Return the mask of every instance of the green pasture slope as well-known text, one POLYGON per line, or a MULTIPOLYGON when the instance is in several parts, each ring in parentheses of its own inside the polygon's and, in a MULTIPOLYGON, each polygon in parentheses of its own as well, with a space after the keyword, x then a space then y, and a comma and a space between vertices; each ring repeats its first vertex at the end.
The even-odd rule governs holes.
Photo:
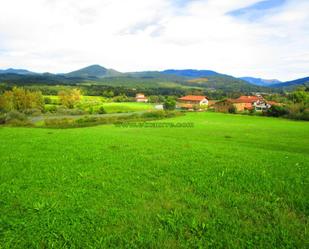
MULTIPOLYGON (((104 98, 96 96, 83 96, 80 103, 76 107, 83 110, 89 110, 89 108, 91 108, 95 111, 96 111, 101 107, 103 107, 107 114, 108 113, 122 113, 133 112, 144 111, 154 109, 155 104, 148 103, 126 102, 105 102, 104 98)), ((51 108, 53 106, 58 106, 59 108, 59 97, 54 95, 46 95, 45 97, 50 99, 55 103, 45 105, 45 106, 47 110, 51 108)))
POLYGON ((194 122, 195 128, 118 128, 110 125, 87 128, 61 130, 30 128, 0 128, 0 248, 264 248, 308 248, 309 214, 309 123, 269 118, 211 113, 192 113, 163 122, 194 122))

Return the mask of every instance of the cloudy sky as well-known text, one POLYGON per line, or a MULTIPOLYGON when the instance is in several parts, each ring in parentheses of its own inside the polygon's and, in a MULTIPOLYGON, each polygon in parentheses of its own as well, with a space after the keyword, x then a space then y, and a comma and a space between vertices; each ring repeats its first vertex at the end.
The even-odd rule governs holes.
POLYGON ((140 0, 1 0, 0 17, 0 68, 24 68, 35 71, 59 73, 71 71, 92 64, 98 64, 124 72, 130 71, 157 70, 170 68, 183 69, 191 68, 198 69, 209 69, 236 76, 252 76, 287 80, 309 76, 309 0, 140 0))

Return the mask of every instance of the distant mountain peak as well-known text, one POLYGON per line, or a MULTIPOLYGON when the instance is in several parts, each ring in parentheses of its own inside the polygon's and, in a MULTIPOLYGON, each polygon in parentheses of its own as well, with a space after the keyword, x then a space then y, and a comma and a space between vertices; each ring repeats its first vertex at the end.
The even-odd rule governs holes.
POLYGON ((106 77, 110 77, 117 76, 121 75, 121 73, 117 71, 112 69, 108 69, 97 64, 94 64, 78 70, 65 74, 65 76, 72 77, 85 77, 83 78, 92 77, 101 78, 106 77))
POLYGON ((106 68, 98 64, 92 64, 94 65, 90 65, 82 69, 99 69, 106 70, 106 68))

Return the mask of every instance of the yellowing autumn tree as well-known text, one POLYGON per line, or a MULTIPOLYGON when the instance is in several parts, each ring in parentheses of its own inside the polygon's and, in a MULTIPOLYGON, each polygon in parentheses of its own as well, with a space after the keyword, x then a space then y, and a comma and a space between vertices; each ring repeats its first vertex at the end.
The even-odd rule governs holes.
POLYGON ((43 98, 41 92, 34 92, 20 88, 14 87, 11 91, 7 91, 3 93, 4 94, 0 96, 0 110, 5 111, 9 111, 14 110, 23 111, 36 108, 36 109, 43 110, 44 105, 43 98))
POLYGON ((74 89, 70 90, 60 91, 58 94, 60 103, 64 106, 71 109, 80 101, 82 94, 81 96, 81 91, 78 89, 74 89))

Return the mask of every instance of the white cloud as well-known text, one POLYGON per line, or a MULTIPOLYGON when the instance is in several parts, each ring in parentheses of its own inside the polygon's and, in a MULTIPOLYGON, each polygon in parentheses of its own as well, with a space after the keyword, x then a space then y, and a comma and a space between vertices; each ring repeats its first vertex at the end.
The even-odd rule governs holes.
POLYGON ((0 68, 13 67, 25 68, 36 71, 65 72, 96 63, 122 71, 153 70, 171 68, 187 68, 210 69, 237 76, 247 75, 286 80, 307 76, 309 72, 309 16, 308 12, 309 4, 306 0, 291 1, 254 22, 250 22, 226 15, 227 12, 246 7, 259 1, 257 0, 198 0, 188 1, 158 0, 29 0, 2 0, 0 11, 0 68))

